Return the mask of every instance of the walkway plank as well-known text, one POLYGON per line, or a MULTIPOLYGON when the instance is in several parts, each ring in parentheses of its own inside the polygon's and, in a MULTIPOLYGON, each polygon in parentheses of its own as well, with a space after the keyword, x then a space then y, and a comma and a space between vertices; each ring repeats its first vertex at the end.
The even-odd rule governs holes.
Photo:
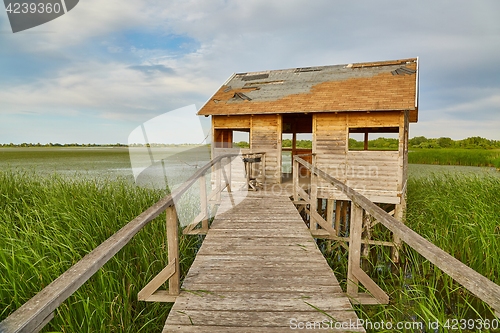
POLYGON ((260 192, 250 192, 236 207, 231 207, 231 200, 223 200, 218 213, 182 285, 182 292, 173 306, 167 319, 163 332, 287 332, 296 331, 299 325, 314 325, 307 332, 329 332, 325 328, 344 327, 334 332, 365 332, 361 326, 357 326, 357 317, 348 299, 342 291, 337 280, 317 246, 293 204, 287 197, 269 196, 260 192))

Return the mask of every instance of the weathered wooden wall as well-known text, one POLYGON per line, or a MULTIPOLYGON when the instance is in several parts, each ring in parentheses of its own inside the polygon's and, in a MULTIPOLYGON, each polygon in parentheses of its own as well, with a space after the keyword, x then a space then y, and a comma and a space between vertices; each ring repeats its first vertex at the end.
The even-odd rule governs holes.
MULTIPOLYGON (((339 180, 346 183, 375 202, 400 204, 406 178, 408 127, 408 113, 402 112, 341 112, 337 113, 317 113, 313 115, 313 152, 315 156, 317 166, 339 180), (349 128, 373 128, 375 127, 390 127, 399 129, 399 151, 348 151, 349 128)), ((247 128, 250 132, 250 149, 244 152, 265 152, 266 180, 268 184, 281 183, 281 151, 282 119, 281 115, 275 115, 257 115, 213 116, 213 125, 214 131, 224 129, 243 130, 247 128)), ((318 185, 320 189, 319 197, 347 200, 347 197, 326 183, 320 181, 318 185)), ((214 152, 213 157, 229 152, 226 150, 214 152)))
MULTIPOLYGON (((399 151, 348 151, 349 128, 382 127, 397 127, 404 130, 404 114, 399 112, 376 112, 368 113, 343 113, 315 114, 313 121, 313 151, 316 155, 317 166, 328 173, 376 202, 382 202, 400 204, 399 194, 403 186, 402 182, 404 175, 404 154, 403 149, 405 145, 404 132, 400 136, 400 146, 399 151)), ((320 181, 318 185, 320 189, 318 197, 347 200, 346 196, 326 183, 320 181)))
MULTIPOLYGON (((213 131, 220 129, 230 129, 239 130, 250 129, 250 149, 241 149, 243 153, 251 152, 256 153, 265 153, 265 165, 266 183, 273 184, 281 182, 281 127, 282 129, 281 115, 239 115, 235 116, 212 116, 212 127, 213 131)), ((221 150, 213 147, 212 155, 215 157, 227 152, 227 150, 221 150)))
MULTIPOLYGON (((346 162, 348 133, 346 128, 347 118, 347 113, 341 113, 337 114, 331 113, 326 114, 315 114, 313 117, 313 151, 316 155, 316 162, 317 166, 342 182, 346 182, 346 162)), ((325 187, 329 187, 321 182, 318 186, 325 187)))
POLYGON ((266 176, 266 182, 271 184, 280 183, 281 181, 281 129, 282 131, 281 115, 254 115, 251 120, 252 129, 250 135, 250 147, 252 152, 265 152, 266 176))

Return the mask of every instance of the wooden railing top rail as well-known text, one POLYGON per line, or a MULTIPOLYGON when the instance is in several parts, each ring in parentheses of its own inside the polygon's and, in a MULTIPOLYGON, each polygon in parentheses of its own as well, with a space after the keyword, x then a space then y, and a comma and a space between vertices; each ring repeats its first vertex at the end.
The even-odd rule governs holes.
POLYGON ((407 244, 440 269, 451 277, 456 281, 494 309, 497 316, 500 316, 500 286, 474 270, 432 243, 386 212, 370 200, 343 183, 297 156, 293 158, 299 163, 306 167, 310 172, 326 180, 343 192, 353 203, 361 207, 407 244))
POLYGON ((0 323, 0 333, 29 332, 37 332, 53 317, 53 311, 67 299, 121 249, 145 226, 169 207, 179 198, 201 177, 217 163, 225 158, 237 156, 239 154, 226 154, 214 158, 170 194, 166 196, 124 226, 47 286, 0 323))

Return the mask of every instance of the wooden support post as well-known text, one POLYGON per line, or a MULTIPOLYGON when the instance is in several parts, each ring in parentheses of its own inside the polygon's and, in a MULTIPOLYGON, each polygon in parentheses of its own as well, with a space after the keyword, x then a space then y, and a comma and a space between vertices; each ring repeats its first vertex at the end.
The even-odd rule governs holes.
MULTIPOLYGON (((404 223, 404 212, 406 208, 406 197, 405 199, 406 191, 407 172, 408 152, 408 141, 409 119, 409 113, 406 111, 401 113, 400 119, 399 134, 398 161, 398 171, 397 175, 398 179, 398 186, 397 188, 400 193, 400 204, 396 204, 394 217, 398 220, 404 223)), ((400 259, 399 251, 401 247, 401 238, 394 236, 395 247, 392 248, 391 258, 394 263, 399 263, 400 259)))
POLYGON ((201 214, 204 214, 204 218, 202 220, 202 228, 203 230, 208 231, 208 220, 209 214, 208 210, 207 197, 206 183, 204 175, 199 178, 200 193, 201 207, 201 214))
MULTIPOLYGON (((229 178, 226 172, 226 165, 221 165, 222 167, 222 169, 221 169, 225 184, 225 189, 226 187, 229 194, 231 192, 231 188, 229 178)), ((222 190, 222 187, 221 188, 222 190)))
POLYGON ((347 217, 348 201, 343 201, 342 204, 341 212, 340 216, 342 219, 344 226, 344 230, 346 234, 347 232, 347 228, 348 226, 347 221, 347 217))
POLYGON ((222 175, 221 168, 221 161, 219 161, 215 164, 216 172, 216 200, 219 204, 221 200, 221 191, 222 187, 221 182, 222 175))
MULTIPOLYGON (((317 212, 317 206, 318 184, 318 177, 313 173, 315 172, 310 172, 311 176, 310 203, 310 212, 311 210, 310 219, 310 231, 317 230, 317 224, 312 215, 312 212, 317 212)), ((312 163, 313 167, 316 167, 316 157, 314 154, 312 157, 312 163)))
MULTIPOLYGON (((371 226, 372 218, 367 214, 365 214, 364 219, 364 239, 369 240, 371 240, 372 236, 372 224, 371 226)), ((367 243, 365 243, 361 246, 363 247, 362 252, 362 257, 366 260, 363 260, 363 264, 362 268, 366 270, 368 270, 370 264, 369 261, 370 249, 370 245, 367 243)), ((363 232, 362 230, 362 234, 363 236, 363 232)))
POLYGON ((317 200, 318 214, 324 218, 326 218, 325 211, 326 213, 326 209, 327 208, 323 209, 323 198, 317 198, 317 200))
MULTIPOLYGON (((326 212, 326 221, 331 225, 333 225, 333 220, 334 204, 334 200, 332 199, 327 199, 326 212)), ((337 228, 335 234, 336 236, 338 233, 337 228)))
POLYGON ((228 171, 229 185, 231 189, 232 187, 232 162, 231 157, 227 157, 228 163, 228 171))
POLYGON ((264 154, 262 154, 261 159, 261 164, 262 172, 261 170, 262 178, 262 184, 264 185, 266 182, 266 155, 264 154))
POLYGON ((336 235, 339 236, 340 236, 341 224, 340 225, 341 219, 341 201, 339 200, 335 200, 335 225, 336 235))
MULTIPOLYGON (((402 245, 402 241, 401 240, 398 236, 394 235, 393 237, 394 245, 395 245, 392 249, 391 258, 394 264, 395 263, 399 263, 400 259, 400 255, 399 251, 400 251, 402 245)), ((397 205, 396 204, 395 210, 394 217, 401 222, 404 221, 404 210, 406 205, 405 204, 405 198, 401 196, 401 204, 397 205)))
POLYGON ((170 277, 169 282, 169 294, 174 296, 179 295, 180 291, 180 279, 179 250, 178 227, 177 213, 176 212, 175 206, 172 205, 166 209, 166 223, 167 233, 168 255, 168 259, 169 263, 175 262, 175 273, 170 277))
POLYGON ((299 164, 292 156, 293 162, 292 168, 293 186, 293 198, 294 202, 297 202, 299 200, 298 193, 298 187, 300 186, 299 175, 299 164))
POLYGON ((369 134, 370 133, 366 132, 364 134, 364 150, 368 150, 368 148, 369 134))
POLYGON ((356 297, 358 294, 358 280, 355 276, 355 271, 360 268, 361 240, 362 231, 363 215, 363 209, 353 202, 351 205, 350 227, 349 242, 348 269, 347 278, 347 295, 351 297, 356 297))

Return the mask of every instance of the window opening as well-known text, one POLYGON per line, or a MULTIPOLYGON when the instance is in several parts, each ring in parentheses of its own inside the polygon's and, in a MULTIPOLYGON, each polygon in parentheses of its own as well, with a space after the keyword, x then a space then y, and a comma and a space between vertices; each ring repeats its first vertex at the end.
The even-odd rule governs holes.
POLYGON ((348 143, 349 151, 359 151, 363 150, 368 151, 397 151, 399 148, 399 127, 382 127, 378 128, 374 127, 366 128, 349 128, 349 141, 348 143))

